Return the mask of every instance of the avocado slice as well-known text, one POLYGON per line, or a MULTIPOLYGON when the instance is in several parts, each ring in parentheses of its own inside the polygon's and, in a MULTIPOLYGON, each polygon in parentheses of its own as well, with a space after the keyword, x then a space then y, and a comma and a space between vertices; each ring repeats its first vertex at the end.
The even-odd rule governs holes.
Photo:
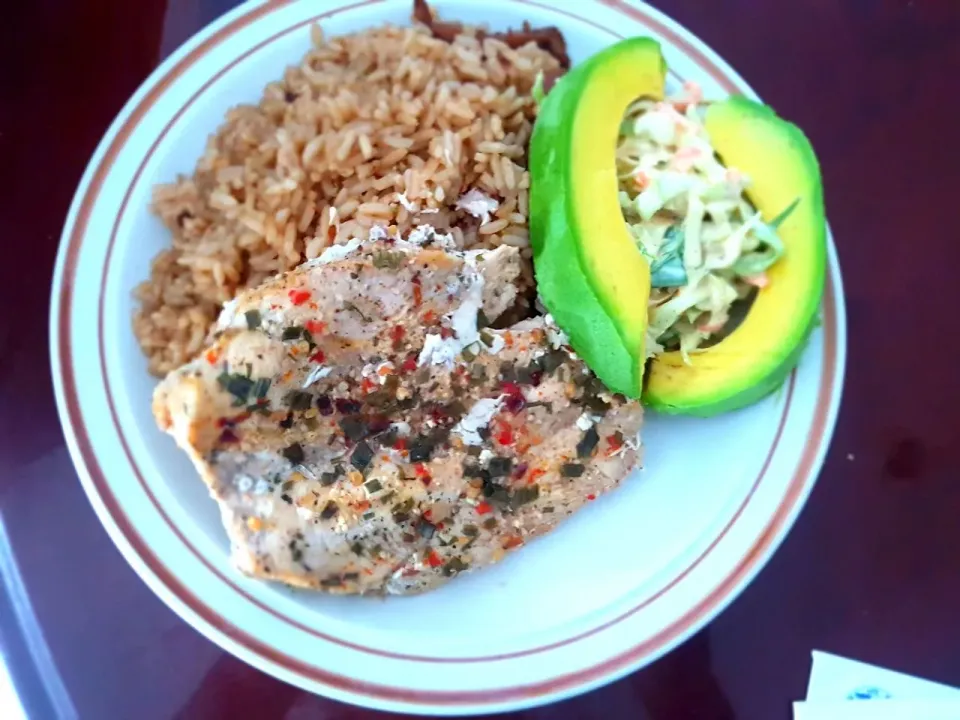
POLYGON ((760 289, 742 324, 718 344, 691 354, 687 365, 678 352, 662 353, 651 362, 643 398, 646 405, 665 413, 710 416, 740 408, 760 399, 779 387, 798 361, 811 330, 815 326, 826 274, 826 231, 822 185, 818 162, 809 141, 796 126, 780 118, 767 106, 737 95, 709 107, 704 122, 713 146, 726 165, 746 173, 753 183, 746 195, 768 222, 799 198, 797 205, 777 229, 786 254, 767 271, 768 285, 760 289))
POLYGON ((619 205, 615 152, 620 123, 629 104, 639 97, 663 98, 666 66, 658 43, 650 38, 631 38, 610 46, 576 67, 558 81, 541 105, 530 143, 530 231, 538 290, 543 303, 570 337, 571 345, 610 390, 635 398, 640 396, 645 354, 644 350, 651 271, 625 226, 619 205))

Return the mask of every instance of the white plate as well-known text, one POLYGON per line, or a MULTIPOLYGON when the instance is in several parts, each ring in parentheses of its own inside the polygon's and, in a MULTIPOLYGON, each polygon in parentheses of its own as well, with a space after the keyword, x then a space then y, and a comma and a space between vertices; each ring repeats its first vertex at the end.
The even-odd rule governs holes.
MULTIPOLYGON (((549 536, 510 556, 502 565, 465 577, 422 597, 382 599, 326 597, 250 580, 232 570, 217 508, 185 456, 154 426, 149 401, 154 384, 131 330, 132 288, 148 276, 150 260, 170 239, 148 207, 152 185, 190 171, 229 105, 257 101, 262 88, 309 49, 309 23, 320 20, 326 32, 340 34, 387 21, 407 23, 411 0, 334 1, 245 4, 208 27, 162 64, 133 96, 106 134, 84 175, 65 226, 53 286, 51 357, 59 409, 73 457, 89 498, 105 527, 133 567, 166 603, 214 642, 268 673, 317 693, 372 707, 440 714, 489 712, 545 703, 601 685, 653 661, 709 621, 743 589, 782 540, 814 483, 834 424, 844 367, 844 315, 839 271, 833 245, 821 327, 814 333, 800 366, 779 393, 752 408, 710 420, 650 417, 645 427, 646 465, 617 492, 591 505, 549 536)), ((652 35, 662 43, 674 86, 686 78, 700 82, 709 98, 751 90, 716 54, 675 23, 643 4, 621 0, 536 1, 532 0, 436 0, 444 16, 503 28, 529 22, 561 27, 575 63, 623 36, 652 35)))

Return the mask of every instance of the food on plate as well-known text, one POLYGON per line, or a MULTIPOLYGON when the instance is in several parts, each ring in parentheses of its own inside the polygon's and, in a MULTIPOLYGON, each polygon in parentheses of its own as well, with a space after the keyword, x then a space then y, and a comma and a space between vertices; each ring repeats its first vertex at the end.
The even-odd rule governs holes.
MULTIPOLYGON (((491 32, 481 27, 468 29, 480 42, 489 37, 506 43, 510 48, 519 49, 531 43, 535 44, 558 60, 560 66, 551 73, 557 76, 564 70, 569 69, 570 61, 567 53, 565 40, 559 28, 553 27, 532 28, 526 21, 520 30, 513 29, 502 32, 491 32)), ((413 0, 413 19, 427 27, 434 36, 447 42, 453 42, 466 29, 463 23, 441 20, 429 6, 425 0, 413 0)))
POLYGON ((155 420, 188 455, 219 505, 237 567, 252 576, 335 593, 412 593, 431 589, 461 573, 490 565, 621 483, 640 461, 641 398, 660 411, 707 415, 739 407, 768 393, 794 365, 815 318, 825 267, 823 203, 817 162, 803 134, 764 106, 739 97, 705 106, 696 87, 688 84, 679 97, 664 99, 666 67, 658 44, 650 38, 625 39, 570 70, 562 35, 554 28, 493 33, 440 20, 418 0, 412 29, 385 27, 327 40, 316 30, 314 50, 266 91, 259 105, 233 109, 190 177, 157 189, 153 206, 175 234, 173 247, 156 258, 150 280, 141 287, 135 330, 153 372, 167 374, 153 395, 155 420), (734 304, 752 298, 743 323, 731 331, 734 304))
POLYGON ((555 36, 548 52, 537 45, 538 36, 515 48, 519 35, 483 37, 469 27, 453 37, 436 38, 425 25, 380 27, 338 37, 325 37, 315 28, 313 49, 279 81, 267 86, 258 104, 235 107, 212 136, 192 175, 155 189, 152 207, 173 234, 172 246, 155 257, 150 278, 138 290, 139 306, 133 326, 153 373, 161 376, 199 354, 222 304, 241 291, 321 254, 326 247, 365 235, 373 226, 395 224, 405 233, 423 222, 452 233, 461 248, 507 246, 520 248, 522 260, 521 292, 529 310, 534 298, 527 225, 529 176, 526 165, 527 146, 537 105, 529 94, 539 73, 557 75, 567 55, 555 36))
POLYGON ((575 355, 549 317, 530 318, 502 330, 485 327, 514 305, 521 256, 515 247, 460 251, 453 236, 421 225, 404 238, 375 227, 366 241, 351 240, 229 302, 215 325, 212 344, 196 359, 168 375, 155 391, 154 412, 158 422, 190 456, 221 508, 237 567, 254 576, 337 593, 380 592, 399 594, 428 590, 463 572, 492 564, 616 485, 636 466, 642 411, 639 403, 611 394, 575 355))
POLYGON ((741 215, 766 244, 742 253, 732 267, 733 275, 759 286, 742 324, 714 345, 687 355, 677 351, 660 353, 651 362, 644 400, 650 406, 665 412, 711 415, 735 409, 757 401, 778 387, 797 363, 810 332, 815 325, 826 273, 826 235, 823 195, 818 162, 809 141, 796 126, 778 117, 771 108, 740 96, 709 105, 704 124, 710 140, 723 163, 750 180, 745 192, 752 206, 741 215), (741 271, 736 263, 747 264, 741 271))
POLYGON ((636 240, 625 227, 618 202, 618 180, 614 152, 623 111, 638 97, 662 98, 666 68, 658 44, 649 38, 633 38, 607 48, 576 67, 557 82, 543 101, 531 141, 531 238, 534 246, 537 288, 542 301, 570 337, 572 345, 609 388, 633 398, 640 397, 647 328, 647 304, 650 293, 650 266, 637 249, 636 240))
POLYGON ((815 319, 824 281, 826 248, 822 190, 816 158, 804 134, 761 104, 740 97, 704 104, 699 88, 689 82, 679 96, 663 100, 663 61, 655 41, 642 38, 623 41, 600 52, 559 80, 543 101, 531 142, 531 232, 539 294, 575 347, 606 385, 632 398, 642 395, 644 363, 650 361, 643 398, 651 407, 667 412, 712 416, 756 401, 777 387, 796 363, 815 319), (737 302, 747 318, 737 326, 737 302), (615 160, 603 151, 615 146, 615 160))

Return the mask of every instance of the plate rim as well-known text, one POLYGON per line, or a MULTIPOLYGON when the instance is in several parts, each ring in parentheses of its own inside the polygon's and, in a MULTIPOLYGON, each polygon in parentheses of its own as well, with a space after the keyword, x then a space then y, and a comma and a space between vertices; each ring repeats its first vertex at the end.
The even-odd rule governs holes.
MULTIPOLYGON (((244 4, 202 29, 152 73, 122 109, 100 143, 78 187, 63 231, 52 288, 51 319, 51 357, 58 408, 70 451, 91 503, 114 541, 141 576, 168 604, 188 611, 179 613, 216 643, 231 650, 238 642, 244 651, 230 650, 263 668, 249 653, 269 662, 275 651, 238 628, 227 628, 216 610, 190 592, 150 549, 110 492, 110 486, 86 433, 73 373, 70 336, 72 316, 70 306, 73 278, 90 211, 96 203, 98 186, 109 175, 110 158, 118 155, 137 122, 136 113, 142 109, 144 115, 175 79, 222 39, 258 20, 262 15, 290 4, 288 1, 244 4), (213 613, 213 618, 198 611, 194 603, 213 613), (153 562, 145 561, 143 555, 153 556, 153 562)), ((504 707, 518 707, 583 691, 589 687, 606 683, 669 650, 721 611, 755 575, 783 539, 814 484, 833 431, 842 390, 845 361, 845 320, 841 275, 831 237, 828 279, 823 301, 825 325, 835 323, 832 348, 825 342, 820 388, 812 426, 821 429, 814 442, 807 441, 794 475, 768 526, 746 558, 738 564, 722 584, 673 625, 687 626, 638 659, 620 659, 638 652, 637 647, 593 668, 571 674, 576 677, 591 672, 593 678, 573 679, 559 689, 547 689, 528 702, 499 700, 476 706, 475 711, 489 711, 492 704, 509 703, 504 707), (832 373, 827 373, 830 363, 829 350, 833 351, 832 373)), ((755 95, 746 83, 693 34, 643 3, 620 0, 594 0, 599 4, 618 10, 672 42, 700 66, 728 88, 755 95)), ((462 693, 416 690, 412 699, 401 693, 385 693, 409 708, 411 699, 417 709, 430 711, 421 704, 426 697, 464 712, 460 702, 475 704, 501 694, 485 690, 462 693)), ((333 0, 327 15, 376 4, 384 0, 333 0)), ((332 691, 334 687, 314 677, 318 668, 302 662, 310 671, 302 676, 332 691)), ((590 20, 557 8, 544 6, 590 24, 590 20)), ((534 0, 510 0, 520 5, 545 6, 534 0)), ((338 680, 357 685, 355 679, 335 676, 338 680)), ((356 693, 350 690, 346 699, 356 701, 356 693)), ((273 663, 293 669, 273 657, 273 663)), ((358 693, 370 704, 367 693, 358 693)), ((791 373, 791 391, 796 377, 791 373)))

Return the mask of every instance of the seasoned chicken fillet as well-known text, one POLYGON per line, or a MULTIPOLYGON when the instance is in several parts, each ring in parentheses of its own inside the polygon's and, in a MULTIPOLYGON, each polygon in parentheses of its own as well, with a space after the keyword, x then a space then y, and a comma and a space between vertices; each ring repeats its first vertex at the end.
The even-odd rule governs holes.
POLYGON ((503 331, 487 327, 515 302, 520 269, 517 250, 504 246, 492 251, 457 251, 449 238, 426 227, 399 241, 377 231, 365 244, 354 240, 235 299, 222 313, 209 348, 193 362, 171 373, 154 392, 156 422, 188 453, 220 505, 236 565, 249 575, 338 593, 411 593, 433 588, 461 572, 488 565, 553 527, 583 504, 616 487, 638 462, 641 405, 610 394, 566 345, 562 333, 545 318, 529 319, 503 331))

